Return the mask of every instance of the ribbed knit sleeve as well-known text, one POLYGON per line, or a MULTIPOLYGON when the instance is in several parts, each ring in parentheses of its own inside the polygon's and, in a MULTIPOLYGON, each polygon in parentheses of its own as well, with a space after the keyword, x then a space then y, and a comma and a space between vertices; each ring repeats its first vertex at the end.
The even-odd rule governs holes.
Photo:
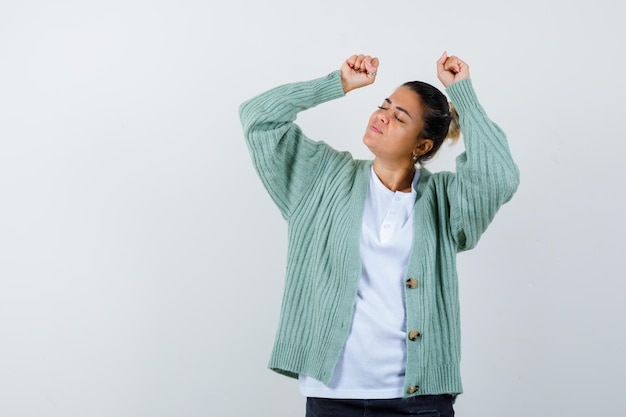
POLYGON ((334 151, 322 142, 315 142, 306 137, 294 122, 299 112, 344 95, 338 70, 327 76, 310 81, 288 84, 277 87, 248 100, 240 106, 239 113, 245 137, 255 168, 265 187, 285 218, 289 218, 290 214, 308 188, 311 180, 315 177, 314 172, 319 169, 325 153, 334 151))
POLYGON ((470 79, 466 79, 449 86, 446 90, 460 117, 460 123, 465 145, 465 152, 458 157, 456 163, 456 174, 448 188, 448 198, 450 206, 450 225, 460 251, 473 248, 501 206, 512 198, 519 184, 519 172, 511 156, 505 133, 489 119, 485 111, 478 101, 470 79))

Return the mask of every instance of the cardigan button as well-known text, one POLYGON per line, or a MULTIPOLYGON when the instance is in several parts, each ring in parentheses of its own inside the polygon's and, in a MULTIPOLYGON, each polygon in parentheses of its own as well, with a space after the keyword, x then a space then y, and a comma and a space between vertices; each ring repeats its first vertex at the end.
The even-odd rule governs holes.
POLYGON ((408 391, 409 394, 413 394, 419 390, 419 386, 411 386, 408 391))
POLYGON ((414 278, 408 278, 405 283, 407 288, 413 289, 417 287, 417 280, 414 278))
POLYGON ((409 334, 408 336, 410 340, 415 341, 421 336, 420 332, 416 330, 412 330, 409 334))

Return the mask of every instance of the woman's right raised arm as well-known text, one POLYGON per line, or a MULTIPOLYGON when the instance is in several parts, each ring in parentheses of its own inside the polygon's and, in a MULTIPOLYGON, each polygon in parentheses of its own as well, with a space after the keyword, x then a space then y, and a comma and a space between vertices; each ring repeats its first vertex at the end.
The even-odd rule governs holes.
POLYGON ((315 142, 306 137, 294 122, 298 113, 322 103, 343 96, 346 92, 373 83, 378 65, 377 59, 362 55, 354 55, 346 60, 340 69, 324 77, 309 81, 287 84, 274 88, 243 103, 238 110, 245 138, 252 157, 253 164, 265 187, 285 218, 289 217, 292 210, 308 189, 315 172, 319 172, 330 153, 337 153, 323 142, 315 142))
POLYGON ((251 155, 253 164, 265 187, 284 217, 288 218, 292 210, 305 193, 313 176, 313 172, 318 169, 328 151, 328 146, 321 142, 315 142, 306 137, 294 122, 299 112, 344 95, 339 71, 335 71, 327 76, 309 81, 283 85, 272 89, 245 102, 239 107, 239 114, 246 142, 251 155))

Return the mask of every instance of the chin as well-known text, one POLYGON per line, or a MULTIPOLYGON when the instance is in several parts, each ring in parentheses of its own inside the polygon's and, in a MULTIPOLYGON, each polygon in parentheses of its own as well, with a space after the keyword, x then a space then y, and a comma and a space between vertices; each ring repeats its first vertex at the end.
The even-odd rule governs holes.
POLYGON ((376 143, 376 139, 366 133, 363 137, 362 139, 362 143, 366 145, 371 151, 371 146, 375 144, 376 143))

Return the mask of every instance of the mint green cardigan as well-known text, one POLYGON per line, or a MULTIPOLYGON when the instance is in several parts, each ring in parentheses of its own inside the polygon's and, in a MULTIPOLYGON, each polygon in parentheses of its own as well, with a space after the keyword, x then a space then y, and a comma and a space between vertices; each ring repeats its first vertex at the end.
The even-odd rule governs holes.
MULTIPOLYGON (((279 86, 242 103, 239 111, 245 137, 257 173, 288 225, 288 250, 285 285, 280 319, 269 367, 277 372, 292 377, 304 374, 329 384, 350 328, 361 271, 359 238, 372 161, 356 160, 347 152, 339 152, 325 143, 310 140, 294 122, 299 112, 344 95, 338 70, 323 78, 279 86)), ((457 159, 456 172, 431 173, 424 169, 419 180, 414 211, 414 235, 405 291, 407 331, 417 330, 421 336, 415 340, 407 339, 405 396, 462 392, 460 373, 460 325, 456 254, 474 247, 501 205, 511 199, 519 184, 519 172, 511 157, 505 134, 489 119, 477 100, 470 78, 449 86, 446 91, 458 111, 466 150, 457 159)))

